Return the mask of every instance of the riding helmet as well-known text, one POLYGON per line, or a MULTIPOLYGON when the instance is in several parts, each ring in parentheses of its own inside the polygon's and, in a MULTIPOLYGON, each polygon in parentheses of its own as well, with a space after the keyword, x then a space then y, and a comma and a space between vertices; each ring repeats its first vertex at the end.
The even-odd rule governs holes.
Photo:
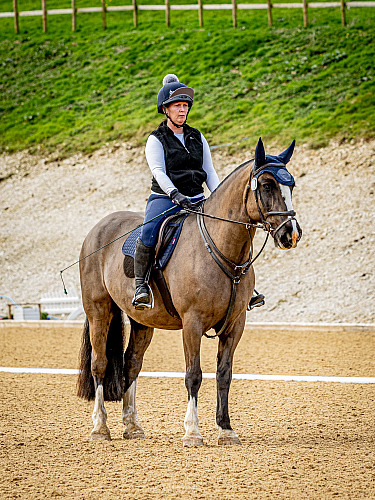
POLYGON ((167 105, 173 102, 186 102, 190 109, 193 104, 194 94, 194 90, 179 81, 176 75, 172 74, 169 74, 164 77, 163 82, 163 86, 160 90, 157 97, 157 109, 159 114, 164 114, 163 110, 163 106, 167 105))

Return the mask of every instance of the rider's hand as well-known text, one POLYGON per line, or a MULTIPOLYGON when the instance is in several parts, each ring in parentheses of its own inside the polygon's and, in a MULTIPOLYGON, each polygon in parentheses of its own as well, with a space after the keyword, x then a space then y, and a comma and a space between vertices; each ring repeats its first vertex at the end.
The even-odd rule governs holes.
POLYGON ((196 205, 192 202, 190 198, 182 194, 176 189, 175 189, 169 195, 173 202, 179 206, 184 209, 197 210, 197 209, 196 205))

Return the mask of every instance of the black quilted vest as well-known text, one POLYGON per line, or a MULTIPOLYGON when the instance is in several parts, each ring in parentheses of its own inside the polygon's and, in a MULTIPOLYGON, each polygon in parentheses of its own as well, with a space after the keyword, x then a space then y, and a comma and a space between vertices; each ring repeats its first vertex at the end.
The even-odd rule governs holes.
MULTIPOLYGON (((166 173, 179 191, 186 196, 194 196, 203 193, 203 183, 206 181, 207 175, 203 168, 203 146, 200 132, 186 124, 183 127, 185 142, 185 147, 164 121, 159 126, 152 134, 160 141, 163 146, 166 168, 166 173)), ((153 177, 151 191, 161 194, 165 194, 157 182, 153 177)))

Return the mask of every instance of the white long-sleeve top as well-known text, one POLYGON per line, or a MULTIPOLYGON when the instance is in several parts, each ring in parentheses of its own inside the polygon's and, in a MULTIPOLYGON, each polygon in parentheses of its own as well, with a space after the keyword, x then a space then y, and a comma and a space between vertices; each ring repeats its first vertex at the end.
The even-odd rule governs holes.
MULTIPOLYGON (((169 177, 166 172, 166 167, 165 163, 164 150, 162 145, 158 138, 153 135, 150 135, 147 141, 145 151, 146 159, 153 176, 154 176, 161 189, 168 195, 176 188, 169 177)), ((201 133, 201 137, 203 145, 203 162, 202 169, 206 172, 207 176, 206 184, 211 192, 221 183, 214 168, 210 151, 207 141, 201 133)), ((179 134, 175 133, 174 135, 179 139, 185 147, 184 133, 179 134)))

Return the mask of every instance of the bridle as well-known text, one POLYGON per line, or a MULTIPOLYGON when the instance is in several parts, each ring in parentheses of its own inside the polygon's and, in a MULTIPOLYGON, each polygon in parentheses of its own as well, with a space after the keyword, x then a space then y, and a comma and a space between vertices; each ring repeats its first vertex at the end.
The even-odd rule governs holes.
MULTIPOLYGON (((258 190, 258 178, 266 167, 270 167, 274 166, 279 167, 286 167, 286 164, 276 163, 268 163, 260 167, 255 168, 255 164, 251 170, 249 181, 246 188, 245 195, 245 200, 244 202, 246 207, 249 194, 250 190, 254 192, 254 196, 258 212, 260 216, 263 226, 268 226, 271 233, 274 238, 275 234, 287 223, 292 220, 296 220, 295 214, 297 213, 293 210, 287 211, 270 211, 263 213, 258 200, 262 201, 260 192, 258 190), (267 218, 273 216, 287 216, 288 218, 281 222, 276 228, 272 228, 270 224, 267 220, 267 218)), ((245 162, 244 165, 249 162, 245 162)))
MULTIPOLYGON (((206 248, 214 260, 220 268, 230 279, 232 284, 230 300, 224 322, 219 331, 214 335, 203 334, 209 338, 215 338, 221 335, 227 327, 234 308, 238 286, 242 278, 247 274, 255 260, 260 256, 266 245, 270 234, 274 237, 277 232, 288 222, 294 219, 296 214, 294 210, 286 211, 270 211, 263 213, 259 201, 261 201, 261 195, 258 190, 258 183, 257 179, 263 169, 269 166, 285 166, 285 165, 269 163, 257 169, 252 168, 250 172, 249 180, 245 190, 244 203, 246 208, 250 191, 254 191, 254 196, 258 211, 261 219, 261 223, 254 222, 248 213, 249 222, 238 221, 219 217, 204 213, 204 202, 200 204, 199 210, 196 214, 198 227, 206 248), (243 264, 239 264, 229 259, 217 248, 206 227, 204 221, 204 216, 218 220, 244 225, 248 233, 250 241, 250 246, 249 257, 243 264), (262 228, 267 234, 264 242, 261 248, 255 257, 253 257, 253 238, 250 232, 252 228, 262 228), (267 218, 275 215, 286 216, 288 217, 274 229, 267 218)), ((240 167, 244 166, 253 160, 241 164, 240 167)), ((190 213, 195 211, 188 210, 190 213)))

